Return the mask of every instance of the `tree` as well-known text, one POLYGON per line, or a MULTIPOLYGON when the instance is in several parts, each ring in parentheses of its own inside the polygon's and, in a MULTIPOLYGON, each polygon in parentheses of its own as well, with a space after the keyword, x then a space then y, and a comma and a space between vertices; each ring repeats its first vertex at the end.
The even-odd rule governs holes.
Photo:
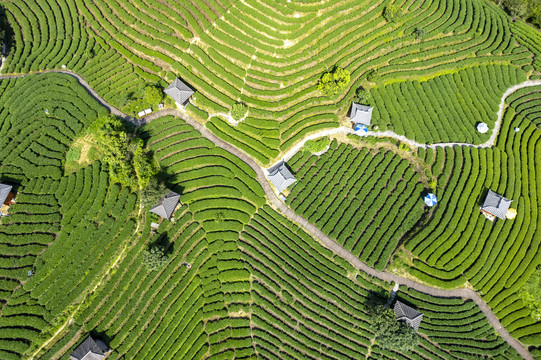
POLYGON ((371 98, 371 94, 369 90, 361 86, 356 90, 356 94, 354 98, 354 102, 360 103, 363 104, 367 104, 368 102, 371 98))
POLYGON ((318 90, 320 91, 328 96, 334 96, 340 91, 346 88, 350 81, 350 71, 346 70, 339 67, 335 67, 332 71, 324 73, 318 83, 318 90))
POLYGON ((424 29, 420 28, 416 28, 415 31, 416 36, 417 40, 421 40, 425 37, 426 33, 426 31, 424 29))
POLYGON ((157 106, 162 101, 164 96, 163 93, 162 89, 159 88, 154 86, 147 86, 144 90, 143 100, 152 106, 157 106))
POLYGON ((141 199, 143 206, 147 207, 151 207, 156 205, 166 193, 167 189, 165 185, 156 178, 152 178, 147 186, 142 189, 141 194, 141 199))
POLYGON ((326 149, 329 144, 330 144, 330 140, 328 137, 312 140, 308 140, 305 144, 303 150, 309 152, 314 153, 318 153, 326 149))
POLYGON ((158 168, 152 155, 144 150, 143 141, 130 135, 123 123, 118 117, 106 116, 98 119, 90 126, 88 131, 94 134, 98 145, 102 153, 102 160, 109 168, 109 173, 112 183, 117 182, 124 186, 132 189, 143 188, 147 186, 150 179, 157 174, 158 168))
POLYGON ((214 220, 217 223, 222 223, 225 219, 225 214, 224 212, 220 210, 215 213, 214 220))
POLYGON ((529 9, 528 2, 523 0, 504 0, 503 5, 508 9, 509 13, 513 16, 519 17, 523 17, 528 13, 529 9))
POLYGON ((248 110, 247 106, 244 103, 238 102, 232 105, 231 113, 231 116, 237 121, 243 118, 246 114, 248 110))
POLYGON ((169 255, 165 253, 165 248, 162 246, 154 246, 145 250, 143 253, 143 262, 149 272, 152 271, 157 270, 164 266, 164 265, 168 263, 169 259, 169 255))
POLYGON ((150 179, 156 176, 158 172, 158 167, 155 160, 143 147, 143 140, 138 138, 139 139, 135 139, 136 143, 136 148, 133 154, 133 162, 140 186, 144 188, 148 186, 150 179))
POLYGON ((384 18, 389 22, 393 22, 397 20, 399 16, 400 10, 397 5, 389 5, 385 7, 383 14, 384 18))
POLYGON ((373 69, 375 70, 371 70, 367 75, 367 80, 371 82, 376 82, 380 77, 379 70, 377 69, 373 69))
POLYGON ((384 349, 396 350, 402 352, 409 351, 417 344, 418 340, 415 330, 409 326, 404 322, 396 320, 396 315, 392 309, 388 309, 382 306, 374 306, 369 308, 370 322, 370 328, 374 331, 376 340, 379 346, 384 349))
POLYGON ((530 310, 530 314, 532 318, 538 321, 541 320, 541 264, 536 270, 529 278, 519 291, 519 297, 523 300, 524 306, 530 310))

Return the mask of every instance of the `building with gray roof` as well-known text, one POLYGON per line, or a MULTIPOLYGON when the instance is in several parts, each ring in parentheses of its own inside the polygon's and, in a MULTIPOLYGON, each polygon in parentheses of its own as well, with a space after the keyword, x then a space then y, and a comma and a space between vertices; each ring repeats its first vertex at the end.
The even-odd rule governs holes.
POLYGON ((12 189, 12 186, 5 184, 0 183, 0 206, 2 206, 6 201, 8 199, 12 189))
POLYGON ((164 218, 169 220, 173 214, 175 209, 180 201, 180 195, 172 191, 171 191, 163 197, 158 204, 150 209, 150 213, 151 212, 164 218))
POLYGON ((419 312, 411 307, 399 301, 396 301, 393 309, 397 317, 397 321, 404 321, 411 327, 417 332, 423 317, 423 314, 419 312))
POLYGON ((481 212, 490 215, 495 216, 501 219, 505 219, 508 210, 511 204, 512 200, 509 200, 498 194, 489 189, 487 195, 483 204, 481 208, 481 212))
POLYGON ((371 119, 372 115, 373 107, 362 105, 356 103, 352 103, 350 114, 350 119, 353 123, 358 124, 362 124, 366 126, 371 126, 371 119))
POLYGON ((73 352, 70 356, 70 360, 99 360, 104 359, 109 351, 108 347, 100 340, 95 340, 90 336, 88 336, 73 352))
POLYGON ((182 81, 178 77, 163 91, 168 95, 180 106, 185 106, 190 98, 194 93, 193 89, 192 89, 182 81))
POLYGON ((284 161, 282 161, 277 164, 269 169, 268 170, 268 178, 278 191, 280 193, 282 192, 291 185, 297 181, 297 180, 292 174, 287 167, 284 161))

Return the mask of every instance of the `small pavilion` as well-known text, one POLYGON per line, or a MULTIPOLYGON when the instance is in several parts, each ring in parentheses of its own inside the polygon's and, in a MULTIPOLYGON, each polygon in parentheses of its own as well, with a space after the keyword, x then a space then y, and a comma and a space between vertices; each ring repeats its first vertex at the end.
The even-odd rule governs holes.
POLYGON ((88 336, 72 353, 70 356, 70 360, 100 360, 105 358, 110 351, 105 343, 98 339, 94 340, 91 336, 88 336))
POLYGON ((165 219, 169 220, 173 214, 177 206, 180 202, 180 195, 173 191, 169 191, 160 201, 157 205, 151 208, 149 211, 165 219))
POLYGON ((496 216, 504 221, 505 219, 512 201, 505 198, 489 189, 487 195, 483 204, 481 208, 481 213, 483 213, 488 220, 494 221, 496 216))
POLYGON ((373 107, 362 105, 356 103, 352 103, 350 114, 350 120, 356 125, 360 124, 364 125, 368 127, 371 125, 371 119, 372 115, 373 107))
POLYGON ((14 197, 14 193, 12 191, 12 186, 5 184, 0 183, 0 217, 6 214, 9 208, 9 207, 13 202, 14 197))
POLYGON ((5 184, 0 183, 0 206, 5 205, 3 204, 9 205, 13 199, 14 195, 11 191, 12 190, 12 186, 5 184))
POLYGON ((186 106, 189 101, 189 99, 194 93, 193 89, 192 89, 180 79, 177 78, 163 91, 168 95, 174 100, 178 107, 182 107, 186 106))
POLYGON ((404 321, 417 332, 423 317, 423 314, 419 312, 411 307, 397 300, 394 306, 394 311, 397 317, 397 321, 404 321))
POLYGON ((297 181, 297 180, 289 170, 286 165, 284 161, 282 161, 277 164, 269 169, 268 170, 268 177, 271 182, 275 187, 279 193, 282 193, 284 190, 297 181))

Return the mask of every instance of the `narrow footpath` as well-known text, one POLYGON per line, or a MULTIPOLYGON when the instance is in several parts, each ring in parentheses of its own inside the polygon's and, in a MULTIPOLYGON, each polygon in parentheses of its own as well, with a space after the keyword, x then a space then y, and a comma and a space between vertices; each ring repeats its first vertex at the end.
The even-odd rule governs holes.
MULTIPOLYGON (((416 148, 428 148, 435 149, 439 147, 443 147, 464 146, 480 148, 488 148, 494 146, 500 130, 507 97, 518 90, 526 87, 541 86, 541 80, 529 80, 508 88, 502 96, 497 114, 497 120, 489 140, 481 144, 476 144, 453 142, 429 144, 423 144, 407 138, 403 135, 399 135, 392 131, 368 131, 364 136, 387 137, 393 138, 407 144, 411 147, 416 148)), ((341 127, 330 129, 325 129, 308 135, 285 153, 279 161, 288 161, 299 151, 300 151, 306 142, 314 139, 335 134, 355 134, 353 128, 341 126, 341 127)))
MULTIPOLYGON (((315 226, 289 208, 280 200, 272 189, 265 175, 263 168, 258 165, 255 160, 239 149, 219 138, 208 130, 205 126, 178 109, 165 109, 148 115, 141 119, 135 119, 114 108, 95 92, 81 76, 70 71, 58 70, 52 70, 35 73, 57 72, 75 77, 88 93, 113 114, 133 123, 134 125, 139 126, 161 117, 170 115, 180 118, 193 127, 217 146, 229 152, 243 161, 253 169, 257 175, 257 179, 264 191, 271 205, 290 220, 298 224, 329 249, 345 259, 358 269, 378 279, 406 286, 415 290, 438 297, 458 297, 475 302, 495 329, 509 345, 515 349, 525 360, 535 360, 525 347, 517 340, 512 337, 486 303, 475 291, 465 288, 461 289, 447 290, 427 286, 385 271, 379 271, 368 266, 347 250, 326 235, 315 226)), ((514 86, 507 90, 503 97, 498 114, 498 120, 491 138, 494 142, 500 126, 503 113, 503 105, 507 96, 513 92, 523 87, 541 85, 541 80, 530 81, 514 86)), ((1 75, 0 80, 22 77, 33 74, 21 74, 19 75, 1 75)), ((481 147, 492 146, 487 143, 477 146, 481 147)), ((425 145, 421 146, 443 146, 444 144, 425 145)), ((322 132, 308 136, 314 138, 322 132)), ((301 143, 306 142, 306 137, 301 143)))
POLYGON ((325 234, 315 226, 289 208, 280 200, 272 189, 266 177, 263 169, 247 154, 216 136, 200 123, 183 112, 176 109, 167 109, 149 115, 144 118, 145 122, 149 122, 163 116, 171 115, 182 119, 192 126, 211 142, 239 158, 247 164, 256 172, 258 181, 261 185, 271 205, 290 220, 300 225, 306 231, 328 248, 349 262, 359 270, 381 280, 392 282, 412 288, 418 291, 438 297, 458 297, 474 301, 480 308, 495 329, 509 345, 513 347, 524 359, 535 360, 529 352, 518 340, 514 339, 502 325, 499 320, 482 298, 474 291, 466 288, 460 289, 446 290, 427 286, 385 271, 379 271, 370 267, 325 234))

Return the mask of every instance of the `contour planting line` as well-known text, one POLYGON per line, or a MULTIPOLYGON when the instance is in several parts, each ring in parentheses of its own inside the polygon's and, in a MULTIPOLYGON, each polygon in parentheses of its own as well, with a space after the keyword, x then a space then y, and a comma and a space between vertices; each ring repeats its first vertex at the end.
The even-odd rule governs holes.
MULTIPOLYGON (((491 324, 507 343, 512 347, 526 360, 535 360, 525 347, 517 340, 512 337, 486 303, 475 291, 465 288, 460 289, 446 290, 428 286, 386 271, 379 271, 370 267, 325 234, 315 226, 289 208, 280 200, 272 189, 265 175, 265 170, 260 166, 246 153, 215 135, 202 124, 179 109, 166 109, 155 112, 138 120, 125 114, 109 104, 95 92, 81 76, 71 71, 57 70, 49 70, 29 74, 9 75, 0 75, 0 80, 22 77, 29 75, 52 72, 62 73, 75 77, 91 96, 112 113, 138 126, 148 123, 158 118, 170 115, 178 117, 193 127, 203 136, 219 147, 229 152, 250 166, 255 172, 258 180, 272 206, 281 211, 284 216, 301 226, 306 231, 328 248, 352 264, 355 268, 381 280, 403 285, 421 292, 438 297, 458 297, 475 302, 491 324)), ((509 88, 504 94, 500 107, 499 116, 491 139, 495 139, 501 123, 505 99, 511 93, 523 87, 541 85, 541 80, 527 81, 509 88)), ((342 127, 322 131, 308 136, 295 146, 298 152, 307 140, 323 136, 321 133, 329 132, 336 133, 354 131, 351 129, 342 127)), ((491 146, 490 139, 485 144, 479 145, 453 143, 428 145, 419 143, 420 147, 467 145, 465 146, 487 147, 491 146)), ((398 139, 402 138, 407 139, 391 132, 370 132, 374 135, 385 136, 389 133, 394 134, 398 139)), ((51 341, 49 338, 38 350, 51 341)), ((122 255, 121 253, 113 265, 122 255)), ((67 326, 65 322, 62 327, 67 326)))
MULTIPOLYGON (((541 80, 526 80, 528 81, 512 86, 505 91, 502 97, 497 114, 497 119, 491 137, 484 143, 477 145, 469 143, 449 142, 445 143, 425 144, 419 143, 389 130, 385 131, 369 131, 363 136, 388 137, 393 138, 407 144, 411 147, 418 148, 428 148, 435 149, 439 147, 446 147, 461 146, 481 148, 488 148, 494 146, 501 127, 505 105, 505 101, 509 95, 522 88, 536 86, 541 86, 541 80)), ((287 162, 299 151, 300 151, 307 141, 326 136, 337 134, 356 134, 352 128, 341 126, 341 127, 330 129, 325 129, 306 136, 286 152, 276 163, 283 160, 287 162)))
POLYGON ((217 146, 229 152, 240 159, 248 165, 256 172, 257 178, 272 206, 293 222, 299 225, 313 237, 318 240, 325 246, 352 264, 355 268, 381 280, 403 285, 433 296, 450 298, 458 297, 475 302, 494 328, 508 344, 512 347, 526 360, 534 360, 534 358, 520 342, 512 337, 486 303, 475 291, 465 288, 460 289, 446 290, 428 286, 386 271, 379 271, 370 267, 325 234, 314 225, 288 207, 280 200, 272 189, 265 174, 266 170, 257 164, 249 155, 213 134, 203 125, 180 110, 176 109, 166 109, 149 115, 143 118, 145 124, 163 116, 175 116, 183 120, 217 146))

